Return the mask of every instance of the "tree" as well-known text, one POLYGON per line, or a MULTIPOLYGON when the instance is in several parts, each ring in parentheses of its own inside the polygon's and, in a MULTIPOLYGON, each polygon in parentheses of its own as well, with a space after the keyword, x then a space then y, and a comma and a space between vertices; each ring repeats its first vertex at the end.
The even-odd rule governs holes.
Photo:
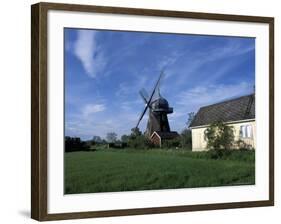
POLYGON ((188 112, 188 119, 186 123, 187 126, 189 127, 189 126, 193 120, 195 116, 195 113, 194 112, 190 112, 189 114, 188 112))
POLYGON ((181 138, 181 146, 184 148, 191 149, 192 147, 192 141, 191 130, 187 128, 185 129, 181 132, 180 140, 181 138))
POLYGON ((107 144, 107 141, 104 139, 102 139, 101 144, 107 144))
POLYGON ((125 143, 127 143, 129 140, 130 136, 129 135, 125 135, 125 134, 121 136, 121 141, 125 143))
POLYGON ((107 132, 106 138, 109 143, 114 143, 117 139, 117 134, 114 132, 109 132, 108 134, 107 132))
POLYGON ((220 122, 215 122, 212 124, 205 130, 204 135, 207 142, 207 148, 213 149, 216 150, 225 149, 229 149, 233 146, 234 140, 234 133, 233 128, 234 127, 225 125, 223 122, 219 121, 220 122))
POLYGON ((66 136, 65 139, 65 152, 82 151, 87 151, 89 150, 89 146, 87 145, 85 141, 83 141, 78 137, 72 137, 66 136))
POLYGON ((154 146, 152 142, 148 139, 146 135, 142 134, 142 132, 138 129, 140 128, 133 128, 131 129, 131 133, 128 137, 128 139, 127 143, 130 148, 139 149, 146 149, 153 148, 154 146))
POLYGON ((132 133, 131 131, 131 136, 135 137, 138 136, 142 135, 142 132, 138 129, 140 128, 136 127, 131 129, 132 133))
POLYGON ((93 136, 92 141, 95 143, 101 143, 102 141, 101 137, 99 136, 93 136))

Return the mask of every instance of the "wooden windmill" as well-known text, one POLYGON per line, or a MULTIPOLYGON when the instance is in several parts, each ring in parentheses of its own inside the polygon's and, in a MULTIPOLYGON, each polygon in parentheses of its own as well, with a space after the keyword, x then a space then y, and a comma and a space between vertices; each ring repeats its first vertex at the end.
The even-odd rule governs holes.
POLYGON ((140 92, 140 94, 143 100, 144 100, 145 106, 143 110, 137 123, 136 127, 137 129, 146 112, 149 108, 149 115, 145 134, 153 141, 155 134, 158 139, 155 143, 161 146, 161 142, 165 139, 170 139, 178 136, 177 132, 171 132, 170 129, 168 118, 167 114, 173 113, 173 108, 169 107, 169 104, 167 100, 161 96, 160 91, 160 83, 164 76, 163 70, 159 76, 150 95, 148 95, 144 88, 140 92))

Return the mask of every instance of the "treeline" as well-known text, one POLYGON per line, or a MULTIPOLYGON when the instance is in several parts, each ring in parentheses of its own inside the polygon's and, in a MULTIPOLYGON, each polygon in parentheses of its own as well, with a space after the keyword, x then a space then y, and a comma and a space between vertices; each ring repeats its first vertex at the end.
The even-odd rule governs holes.
MULTIPOLYGON (((126 148, 137 149, 147 149, 160 147, 153 144, 145 133, 143 133, 137 128, 131 129, 131 134, 127 135, 122 135, 120 139, 116 138, 118 137, 115 132, 111 132, 107 133, 105 139, 103 139, 99 136, 95 136, 90 140, 86 141, 82 141, 79 137, 73 137, 65 136, 65 152, 82 151, 89 151, 89 150, 93 151, 99 149, 113 148, 120 149, 126 148)), ((178 148, 190 150, 192 149, 192 144, 191 129, 186 128, 180 133, 178 137, 170 140, 166 140, 162 141, 162 148, 178 148)), ((192 112, 188 114, 188 119, 185 125, 188 127, 192 120, 193 120, 196 113, 192 112)))
MULTIPOLYGON (((134 149, 145 149, 158 148, 159 146, 154 145, 145 134, 138 129, 132 129, 132 133, 129 135, 122 135, 120 139, 121 140, 117 139, 117 134, 112 132, 107 134, 106 140, 98 136, 94 136, 91 140, 84 141, 77 137, 73 137, 65 136, 65 152, 84 151, 94 151, 100 149, 114 148, 115 149, 123 149, 127 148, 134 149)), ((185 129, 177 138, 170 140, 163 141, 162 148, 180 148, 190 150, 192 146, 191 141, 191 132, 189 129, 185 129)))
MULTIPOLYGON (((137 149, 143 149, 158 148, 159 146, 153 144, 147 136, 143 133, 141 133, 139 129, 132 129, 132 133, 129 135, 125 135, 121 136, 121 141, 127 143, 128 148, 137 149)), ((189 129, 184 129, 177 138, 172 139, 168 140, 164 140, 162 143, 162 148, 180 148, 184 149, 191 150, 192 146, 191 130, 189 129)))
POLYGON ((79 137, 72 137, 66 136, 65 139, 65 152, 83 151, 89 151, 90 147, 90 146, 86 141, 82 141, 79 137))

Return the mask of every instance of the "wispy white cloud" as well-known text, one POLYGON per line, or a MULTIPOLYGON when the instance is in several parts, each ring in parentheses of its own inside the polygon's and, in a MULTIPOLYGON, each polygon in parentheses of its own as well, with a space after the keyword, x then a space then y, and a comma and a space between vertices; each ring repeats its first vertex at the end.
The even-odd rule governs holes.
POLYGON ((168 55, 163 55, 158 57, 160 58, 157 64, 157 69, 160 70, 164 70, 169 67, 173 65, 184 53, 182 51, 181 53, 178 51, 173 51, 168 55))
POLYGON ((106 120, 99 117, 97 117, 93 116, 92 119, 84 119, 83 117, 75 119, 74 121, 66 123, 66 135, 75 136, 79 136, 83 138, 84 139, 90 139, 92 136, 97 135, 102 137, 103 138, 107 135, 105 134, 109 132, 116 131, 119 127, 110 119, 106 120))
POLYGON ((180 93, 177 100, 177 104, 181 106, 186 106, 190 105, 194 108, 200 106, 204 106, 217 102, 227 99, 247 94, 253 92, 253 86, 250 84, 245 82, 241 82, 241 83, 236 84, 232 84, 226 85, 226 84, 203 86, 198 86, 180 93))
POLYGON ((133 101, 126 101, 118 102, 118 106, 119 106, 121 111, 124 112, 131 112, 135 110, 137 106, 138 107, 139 107, 144 104, 142 100, 141 99, 137 99, 133 101))
POLYGON ((132 95, 132 94, 136 95, 141 88, 145 87, 148 81, 149 81, 148 76, 142 75, 138 73, 138 75, 135 75, 132 81, 130 82, 123 82, 119 84, 118 89, 115 94, 118 97, 123 97, 123 96, 127 97, 132 95))
POLYGON ((237 56, 242 55, 254 50, 256 46, 252 45, 246 45, 246 46, 240 42, 229 40, 226 44, 219 46, 213 46, 212 48, 208 49, 198 52, 196 56, 200 58, 205 62, 215 61, 218 60, 237 56))
POLYGON ((104 111, 106 108, 104 104, 88 104, 83 108, 82 112, 83 116, 87 117, 92 114, 104 111))
POLYGON ((96 38, 97 34, 95 31, 89 30, 81 30, 77 31, 77 39, 73 46, 74 54, 80 61, 82 64, 84 69, 89 76, 94 78, 95 77, 101 72, 103 71, 107 63, 102 51, 99 47, 96 38))
POLYGON ((105 139, 107 132, 113 132, 117 133, 119 138, 124 134, 128 134, 131 132, 131 128, 135 126, 137 121, 138 115, 135 111, 131 111, 124 113, 115 113, 112 111, 104 111, 100 113, 94 109, 95 112, 91 113, 87 115, 83 114, 83 110, 76 114, 71 120, 66 122, 66 135, 75 136, 79 136, 85 139, 90 139, 92 136, 97 135, 105 139), (111 115, 114 114, 114 116, 111 115))
POLYGON ((173 101, 170 102, 172 107, 174 108, 174 113, 169 115, 169 119, 170 123, 172 129, 179 131, 183 130, 186 126, 186 122, 188 118, 188 113, 193 112, 197 112, 199 108, 205 106, 225 100, 233 98, 252 93, 253 91, 253 86, 250 84, 245 82, 241 82, 236 84, 225 84, 215 85, 211 84, 207 86, 197 86, 187 90, 183 91, 176 96, 173 101))
POLYGON ((200 50, 195 52, 187 51, 181 55, 177 53, 176 61, 168 66, 167 65, 166 73, 169 74, 166 78, 172 78, 176 86, 185 84, 188 81, 192 80, 192 77, 199 75, 202 70, 207 71, 206 66, 216 67, 217 71, 208 76, 207 73, 202 81, 207 85, 211 83, 217 79, 225 75, 230 71, 236 66, 243 62, 241 58, 238 60, 235 59, 231 60, 232 56, 233 57, 241 56, 255 50, 255 45, 246 45, 236 41, 230 40, 225 44, 224 44, 207 49, 200 50), (218 66, 220 61, 225 59, 229 59, 228 62, 225 62, 218 66))

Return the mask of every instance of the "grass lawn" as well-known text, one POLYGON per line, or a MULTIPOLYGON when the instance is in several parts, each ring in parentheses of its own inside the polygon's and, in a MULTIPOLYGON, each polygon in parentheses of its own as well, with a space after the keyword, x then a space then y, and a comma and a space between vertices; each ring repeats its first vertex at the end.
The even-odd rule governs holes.
POLYGON ((208 159, 205 152, 191 152, 159 150, 119 150, 115 150, 88 152, 79 152, 65 153, 65 194, 79 193, 129 191, 137 190, 164 189, 219 186, 255 184, 255 169, 254 152, 238 152, 233 156, 228 159, 208 159))

